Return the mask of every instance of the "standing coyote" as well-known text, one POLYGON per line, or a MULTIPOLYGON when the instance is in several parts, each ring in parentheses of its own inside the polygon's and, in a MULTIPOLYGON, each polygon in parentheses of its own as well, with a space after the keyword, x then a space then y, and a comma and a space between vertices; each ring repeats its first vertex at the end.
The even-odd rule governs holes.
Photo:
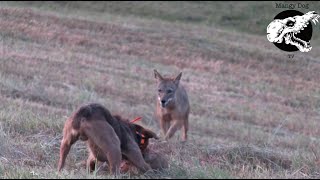
POLYGON ((182 127, 183 128, 182 135, 182 141, 186 141, 187 139, 188 123, 188 119, 190 108, 188 96, 184 88, 179 82, 182 76, 182 72, 175 78, 168 78, 162 77, 154 68, 154 75, 158 82, 157 87, 157 104, 156 113, 158 120, 159 118, 161 128, 165 137, 165 140, 167 140, 173 136, 176 131, 182 127))

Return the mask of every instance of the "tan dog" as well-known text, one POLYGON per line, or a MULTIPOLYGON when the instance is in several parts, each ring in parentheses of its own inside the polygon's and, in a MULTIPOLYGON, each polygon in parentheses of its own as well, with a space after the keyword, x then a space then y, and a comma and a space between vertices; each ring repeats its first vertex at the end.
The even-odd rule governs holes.
POLYGON ((95 169, 95 159, 102 162, 108 162, 111 173, 117 176, 120 172, 120 165, 122 157, 128 160, 143 172, 147 171, 151 169, 150 165, 145 161, 141 152, 147 147, 149 138, 158 138, 155 133, 136 124, 133 124, 128 121, 124 120, 119 116, 112 116, 110 112, 100 104, 90 104, 81 107, 65 122, 60 150, 60 157, 58 166, 58 170, 61 171, 65 163, 66 158, 72 145, 79 139, 87 142, 88 148, 90 153, 87 161, 87 165, 91 171, 95 169), (141 144, 141 140, 143 140, 144 144, 141 144))
POLYGON ((187 93, 183 86, 179 83, 182 75, 182 71, 176 78, 165 78, 160 75, 156 70, 153 71, 158 83, 157 86, 157 95, 158 93, 156 107, 156 114, 160 122, 160 125, 166 140, 172 137, 178 129, 183 128, 182 135, 182 140, 185 141, 187 140, 188 124, 188 119, 190 108, 188 97, 187 93))

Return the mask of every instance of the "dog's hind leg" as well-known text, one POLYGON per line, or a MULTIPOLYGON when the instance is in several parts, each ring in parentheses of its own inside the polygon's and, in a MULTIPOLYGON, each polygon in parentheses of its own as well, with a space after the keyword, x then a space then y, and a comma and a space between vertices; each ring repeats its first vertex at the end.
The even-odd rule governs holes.
POLYGON ((75 130, 69 125, 71 121, 68 121, 63 131, 63 138, 61 142, 60 151, 60 157, 58 167, 58 171, 62 171, 61 170, 64 166, 66 158, 69 152, 72 145, 73 144, 77 141, 79 136, 75 130))
POLYGON ((90 173, 92 173, 95 169, 96 161, 95 163, 96 159, 95 156, 91 153, 93 152, 90 152, 87 160, 87 167, 90 173))
POLYGON ((92 140, 103 152, 106 156, 109 163, 109 167, 111 172, 115 175, 119 175, 120 173, 120 165, 122 156, 120 146, 120 141, 114 130, 109 124, 104 121, 102 121, 96 120, 98 121, 83 122, 81 127, 90 140, 92 140))
POLYGON ((129 146, 130 146, 127 150, 123 151, 123 154, 128 158, 130 162, 140 169, 143 172, 147 172, 145 171, 151 170, 151 169, 150 165, 146 163, 143 157, 140 149, 138 145, 133 140, 129 140, 132 142, 128 142, 129 146))

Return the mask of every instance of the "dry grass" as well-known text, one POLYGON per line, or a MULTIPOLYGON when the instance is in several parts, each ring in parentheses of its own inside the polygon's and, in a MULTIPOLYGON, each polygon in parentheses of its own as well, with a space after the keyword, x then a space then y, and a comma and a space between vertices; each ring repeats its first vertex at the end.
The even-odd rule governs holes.
MULTIPOLYGON (((109 10, 119 6, 114 4, 105 7, 106 11, 96 11, 99 5, 87 9, 72 3, 65 7, 61 4, 49 3, 45 6, 36 3, 27 6, 35 8, 23 8, 26 4, 0 3, 0 142, 0 178, 103 178, 110 177, 107 172, 90 175, 77 164, 86 159, 87 152, 84 143, 77 143, 72 149, 67 159, 67 168, 62 174, 57 174, 56 169, 63 124, 67 116, 81 104, 91 102, 100 102, 113 112, 131 118, 142 115, 144 124, 158 133, 161 133, 153 116, 155 108, 155 82, 152 69, 157 69, 165 74, 176 75, 179 71, 183 71, 182 82, 188 90, 191 105, 189 142, 185 144, 178 143, 179 134, 170 142, 154 141, 151 148, 166 154, 169 160, 170 168, 163 172, 140 174, 123 174, 124 178, 320 178, 320 139, 320 74, 319 47, 314 45, 310 53, 295 53, 294 59, 288 59, 286 54, 275 48, 257 28, 252 36, 241 27, 235 30, 229 30, 229 25, 216 27, 219 18, 197 22, 186 20, 184 15, 176 4, 162 4, 160 9, 165 10, 167 6, 170 18, 160 13, 144 10, 150 15, 136 14, 142 6, 146 9, 158 6, 153 3, 147 3, 132 8, 130 16, 123 11, 130 4, 120 4, 121 14, 109 10)), ((196 8, 197 4, 181 2, 188 9, 196 8)), ((319 36, 315 36, 314 43, 319 43, 319 36)), ((226 15, 220 15, 220 20, 224 18, 226 23, 226 15)), ((239 8, 245 8, 240 2, 239 8)), ((204 17, 200 12, 199 18, 204 17)))

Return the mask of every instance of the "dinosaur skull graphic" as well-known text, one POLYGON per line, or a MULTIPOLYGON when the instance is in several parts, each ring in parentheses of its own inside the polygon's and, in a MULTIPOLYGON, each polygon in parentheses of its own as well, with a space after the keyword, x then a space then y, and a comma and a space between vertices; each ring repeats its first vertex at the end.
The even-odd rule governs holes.
POLYGON ((306 52, 310 51, 312 47, 311 48, 310 42, 311 41, 307 42, 295 36, 296 35, 306 28, 309 23, 311 19, 315 25, 316 23, 320 17, 318 14, 313 11, 309 12, 300 16, 299 15, 282 19, 277 19, 273 21, 268 25, 267 29, 267 33, 268 33, 267 37, 270 42, 277 43, 283 43, 283 39, 286 44, 290 44, 295 46, 302 52, 306 52))

